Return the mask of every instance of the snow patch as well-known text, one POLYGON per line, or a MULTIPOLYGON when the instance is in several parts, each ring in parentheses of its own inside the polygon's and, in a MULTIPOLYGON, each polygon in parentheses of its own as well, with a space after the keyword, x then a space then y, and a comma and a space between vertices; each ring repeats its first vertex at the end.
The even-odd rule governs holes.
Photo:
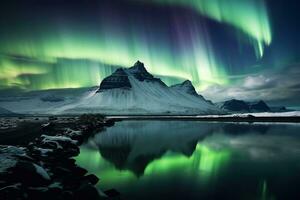
POLYGON ((290 111, 288 112, 272 112, 248 113, 237 114, 223 115, 200 115, 196 117, 201 118, 222 118, 235 117, 239 117, 243 118, 251 116, 256 117, 299 117, 300 115, 300 111, 290 111))
POLYGON ((41 175, 44 179, 49 180, 50 180, 50 176, 48 174, 45 169, 38 165, 33 163, 33 164, 35 168, 37 173, 41 175))
POLYGON ((24 149, 25 148, 21 148, 13 146, 0 146, 0 173, 6 172, 8 169, 13 167, 17 164, 17 160, 16 156, 24 156, 26 155, 24 149))
POLYGON ((75 145, 77 144, 77 141, 71 139, 71 138, 63 136, 54 136, 42 135, 41 138, 43 138, 42 141, 44 144, 48 143, 52 143, 56 145, 56 148, 60 149, 64 149, 63 148, 60 144, 60 142, 69 142, 75 145))

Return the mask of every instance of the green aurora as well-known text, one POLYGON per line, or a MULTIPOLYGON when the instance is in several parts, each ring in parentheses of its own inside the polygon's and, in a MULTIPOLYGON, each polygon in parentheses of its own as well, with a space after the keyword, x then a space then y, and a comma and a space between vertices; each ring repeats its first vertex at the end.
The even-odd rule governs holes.
POLYGON ((219 22, 227 23, 233 26, 247 34, 252 38, 255 50, 258 57, 262 57, 264 52, 264 47, 270 45, 272 40, 272 36, 270 24, 266 7, 264 1, 258 0, 192 0, 152 0, 148 1, 144 0, 138 0, 141 1, 163 4, 161 5, 177 5, 186 6, 196 10, 200 13, 219 22))
MULTIPOLYGON (((266 7, 263 1, 247 0, 243 1, 231 0, 225 3, 221 0, 186 1, 180 0, 154 0, 153 3, 194 7, 198 12, 197 16, 179 18, 180 13, 176 13, 158 21, 152 19, 148 16, 143 19, 138 19, 134 14, 112 6, 111 10, 102 7, 91 17, 94 21, 76 18, 73 13, 60 16, 63 20, 58 20, 50 14, 37 19, 24 20, 21 15, 16 17, 16 25, 12 28, 7 24, 0 38, 0 88, 4 89, 11 88, 20 88, 26 90, 35 90, 61 88, 74 88, 94 86, 99 84, 103 78, 109 75, 118 67, 130 67, 138 60, 144 62, 149 72, 161 78, 169 85, 177 83, 187 79, 192 81, 197 90, 202 90, 213 84, 226 85, 230 84, 231 65, 219 58, 210 35, 203 15, 220 24, 229 24, 241 32, 241 37, 247 38, 243 45, 254 45, 256 54, 259 54, 258 59, 263 56, 263 49, 271 43, 272 37, 266 7), (128 14, 127 18, 123 17, 124 13, 128 14), (153 29, 154 24, 159 28, 153 29)), ((233 34, 233 38, 239 43, 239 37, 233 34)), ((128 1, 132 4, 140 4, 140 2, 128 1)), ((27 16, 29 10, 24 9, 27 16)))

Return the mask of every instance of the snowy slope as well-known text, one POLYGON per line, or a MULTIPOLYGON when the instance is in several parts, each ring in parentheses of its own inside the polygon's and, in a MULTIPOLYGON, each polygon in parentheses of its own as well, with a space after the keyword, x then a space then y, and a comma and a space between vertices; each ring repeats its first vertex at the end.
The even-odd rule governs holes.
POLYGON ((0 99, 0 106, 5 109, 9 110, 15 113, 26 114, 51 114, 57 112, 61 108, 65 106, 73 104, 90 92, 91 88, 83 88, 79 89, 71 89, 49 90, 41 91, 25 92, 21 92, 16 95, 16 94, 1 96, 0 99))
POLYGON ((11 115, 15 114, 15 113, 8 110, 4 108, 0 107, 0 114, 1 116, 6 115, 11 115))

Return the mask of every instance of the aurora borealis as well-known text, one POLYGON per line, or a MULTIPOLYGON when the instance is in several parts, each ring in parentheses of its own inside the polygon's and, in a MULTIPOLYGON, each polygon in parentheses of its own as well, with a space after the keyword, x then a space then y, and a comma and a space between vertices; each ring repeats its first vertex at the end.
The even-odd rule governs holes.
POLYGON ((179 0, 149 0, 151 1, 142 0, 142 1, 162 4, 163 5, 180 5, 189 7, 196 10, 201 14, 213 19, 219 22, 227 23, 242 31, 252 37, 254 44, 253 44, 257 54, 257 56, 262 57, 264 50, 264 45, 270 45, 272 38, 271 29, 266 7, 263 0, 246 0, 242 1, 236 0, 226 0, 228 1, 220 0, 179 0))
POLYGON ((211 87, 230 87, 241 84, 242 79, 248 76, 273 73, 283 69, 287 66, 299 62, 297 42, 293 43, 289 42, 295 35, 296 29, 283 27, 283 22, 296 26, 295 18, 286 15, 297 3, 292 1, 288 4, 282 0, 274 2, 267 0, 170 0, 113 0, 67 1, 31 0, 24 2, 14 0, 5 3, 1 6, 0 23, 1 27, 0 38, 0 89, 40 90, 47 89, 88 87, 98 85, 102 79, 110 74, 118 67, 130 67, 138 60, 144 62, 149 72, 163 79, 168 85, 175 84, 187 79, 191 80, 199 92, 204 91, 211 87), (292 38, 288 38, 288 33, 292 38), (282 13, 277 12, 281 9, 282 13))

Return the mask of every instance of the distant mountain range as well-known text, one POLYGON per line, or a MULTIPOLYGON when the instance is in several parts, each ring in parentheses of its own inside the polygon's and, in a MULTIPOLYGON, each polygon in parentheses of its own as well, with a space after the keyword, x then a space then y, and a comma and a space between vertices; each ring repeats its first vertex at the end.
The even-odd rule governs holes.
POLYGON ((254 102, 249 102, 241 100, 234 99, 223 102, 217 103, 216 105, 220 108, 225 111, 236 113, 236 112, 240 113, 255 112, 283 112, 288 110, 283 106, 281 107, 270 107, 267 103, 262 100, 261 100, 254 102))
MULTIPOLYGON (((87 113, 120 114, 171 114, 183 115, 202 114, 223 114, 227 112, 265 112, 274 111, 264 101, 250 102, 235 99, 217 104, 214 104, 197 93, 191 81, 187 80, 179 84, 168 86, 160 79, 155 77, 147 71, 143 63, 139 61, 129 68, 119 68, 109 76, 102 81, 99 87, 72 89, 68 89, 37 91, 29 92, 12 95, 0 95, 0 106, 8 112, 27 114, 74 114, 87 113)), ((285 111, 285 107, 281 108, 276 108, 276 111, 285 111)))

